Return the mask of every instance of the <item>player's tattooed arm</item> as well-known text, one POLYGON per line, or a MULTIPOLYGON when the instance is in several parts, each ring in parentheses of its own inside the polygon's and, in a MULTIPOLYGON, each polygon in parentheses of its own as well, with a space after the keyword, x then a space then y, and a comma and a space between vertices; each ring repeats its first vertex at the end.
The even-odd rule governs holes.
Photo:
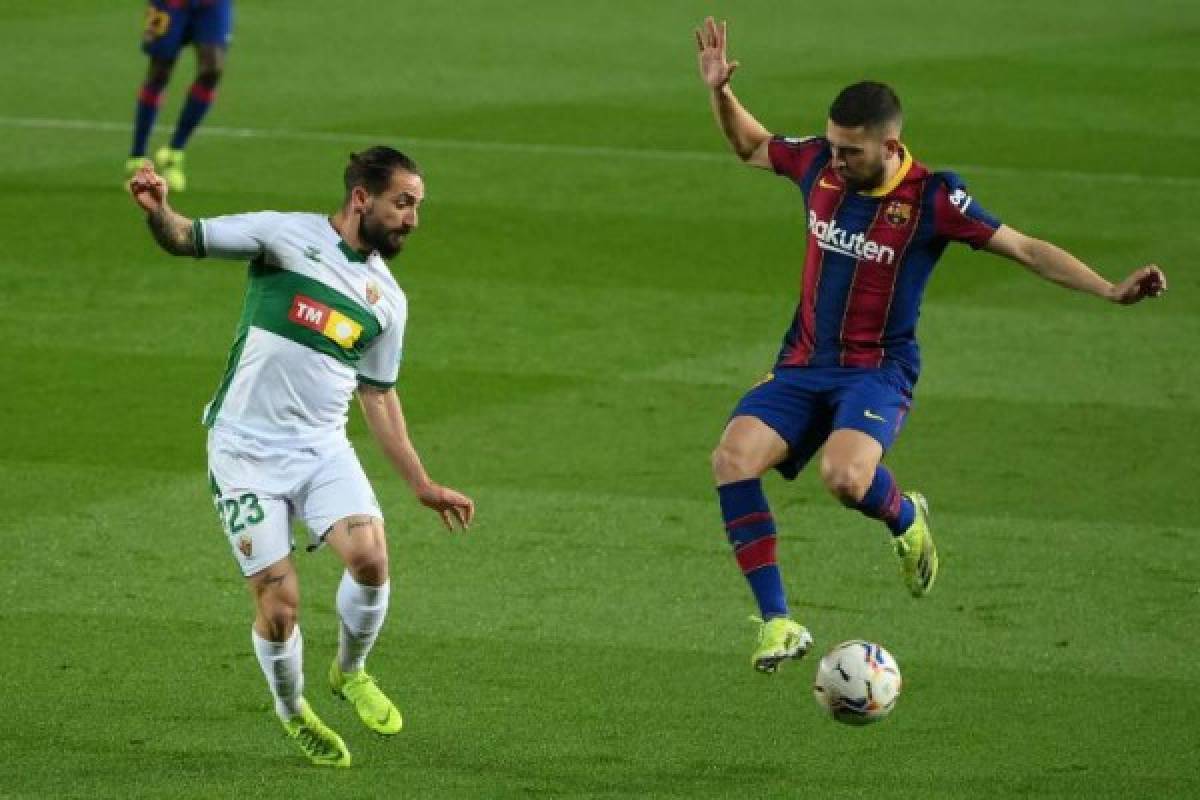
POLYGON ((150 162, 146 161, 128 182, 128 188, 134 201, 147 215, 147 223, 157 243, 167 252, 174 255, 197 255, 197 249, 192 221, 171 209, 166 201, 168 190, 166 183, 154 170, 150 162))
POLYGON ((159 208, 147 214, 147 223, 156 241, 162 249, 173 255, 184 255, 193 256, 197 255, 193 222, 171 209, 164 202, 159 208))

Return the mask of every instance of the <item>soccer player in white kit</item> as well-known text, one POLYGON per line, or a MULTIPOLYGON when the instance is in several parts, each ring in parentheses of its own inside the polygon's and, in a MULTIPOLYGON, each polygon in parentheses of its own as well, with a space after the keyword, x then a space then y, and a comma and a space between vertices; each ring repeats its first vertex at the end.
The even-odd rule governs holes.
POLYGON ((292 557, 291 521, 302 520, 308 530, 307 550, 327 544, 346 565, 335 599, 340 622, 338 651, 328 677, 333 692, 351 702, 363 723, 380 734, 394 734, 402 728, 401 714, 365 670, 365 660, 384 622, 389 598, 388 556, 382 512, 344 430, 351 397, 356 392, 370 432, 422 504, 438 512, 447 529, 467 528, 475 512, 471 498, 431 481, 409 437, 395 386, 406 319, 406 298, 384 260, 397 255, 416 224, 425 187, 418 167, 406 155, 382 146, 353 155, 345 171, 345 198, 336 214, 262 212, 191 220, 167 206, 167 185, 147 161, 128 183, 158 245, 172 255, 249 260, 249 277, 241 319, 223 378, 203 417, 208 433, 209 479, 219 517, 255 602, 252 642, 285 729, 315 765, 349 766, 352 758, 341 737, 318 718, 303 697, 302 638, 298 622, 298 577, 292 557))

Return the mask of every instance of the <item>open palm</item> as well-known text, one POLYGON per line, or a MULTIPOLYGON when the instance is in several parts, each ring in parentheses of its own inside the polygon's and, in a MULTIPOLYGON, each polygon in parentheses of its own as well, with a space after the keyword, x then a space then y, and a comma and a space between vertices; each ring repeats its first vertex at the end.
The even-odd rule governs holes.
POLYGON ((728 83, 733 72, 739 66, 737 61, 727 61, 726 40, 726 22, 722 21, 719 26, 710 15, 705 20, 701 29, 694 30, 699 51, 698 61, 701 77, 710 88, 717 89, 728 83))

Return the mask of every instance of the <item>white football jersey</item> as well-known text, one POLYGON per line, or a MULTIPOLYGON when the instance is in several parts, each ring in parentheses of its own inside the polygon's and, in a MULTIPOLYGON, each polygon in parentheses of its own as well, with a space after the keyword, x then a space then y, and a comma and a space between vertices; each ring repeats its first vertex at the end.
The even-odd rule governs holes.
POLYGON ((408 301, 378 252, 365 257, 348 246, 323 214, 264 212, 217 217, 193 222, 197 255, 231 259, 250 259, 248 284, 242 313, 223 379, 203 415, 204 425, 229 429, 288 447, 311 445, 344 432, 351 396, 359 383, 389 389, 397 380, 408 301))

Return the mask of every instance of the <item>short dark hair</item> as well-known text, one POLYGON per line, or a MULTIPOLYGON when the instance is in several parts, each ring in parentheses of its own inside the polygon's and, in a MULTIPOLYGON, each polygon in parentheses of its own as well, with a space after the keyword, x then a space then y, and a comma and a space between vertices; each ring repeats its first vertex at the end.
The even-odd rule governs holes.
POLYGON ((843 89, 834 100, 829 111, 829 119, 838 126, 849 128, 863 127, 878 128, 890 123, 900 123, 902 119, 902 111, 899 98, 893 90, 885 84, 873 81, 861 81, 843 89))
POLYGON ((387 146, 376 146, 350 155, 350 161, 344 172, 344 182, 347 195, 357 186, 362 186, 372 195, 377 196, 384 192, 390 184, 393 172, 398 169, 420 176, 420 170, 416 163, 403 153, 387 146))

